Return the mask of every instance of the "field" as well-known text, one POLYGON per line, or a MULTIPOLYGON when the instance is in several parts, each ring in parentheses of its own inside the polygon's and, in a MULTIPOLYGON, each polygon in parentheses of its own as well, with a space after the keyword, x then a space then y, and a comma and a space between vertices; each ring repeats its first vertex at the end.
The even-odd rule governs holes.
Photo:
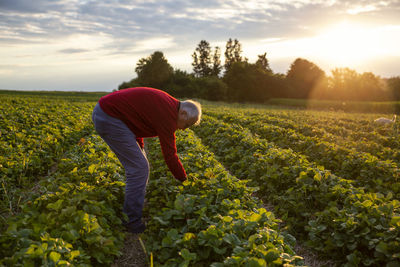
MULTIPOLYGON (((203 118, 200 126, 184 131, 177 131, 177 144, 179 156, 188 174, 188 181, 182 184, 173 179, 164 162, 157 138, 145 141, 152 172, 147 189, 145 213, 148 228, 142 237, 146 249, 148 265, 154 260, 154 266, 307 266, 299 246, 332 265, 345 266, 400 266, 400 142, 397 124, 377 125, 372 120, 383 115, 282 108, 278 106, 245 105, 203 102, 203 118)), ((125 234, 121 223, 124 186, 124 172, 116 157, 94 131, 91 120, 91 112, 101 94, 33 93, 19 93, 2 91, 0 95, 0 149, 1 182, 0 195, 0 266, 109 266, 122 254, 125 234)))

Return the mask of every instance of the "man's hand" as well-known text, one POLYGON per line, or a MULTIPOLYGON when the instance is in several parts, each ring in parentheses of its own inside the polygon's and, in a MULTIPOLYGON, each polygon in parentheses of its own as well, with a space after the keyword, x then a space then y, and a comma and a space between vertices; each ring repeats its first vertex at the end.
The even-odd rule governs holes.
POLYGON ((183 182, 187 180, 187 177, 182 177, 184 178, 177 178, 177 180, 183 183, 183 182))

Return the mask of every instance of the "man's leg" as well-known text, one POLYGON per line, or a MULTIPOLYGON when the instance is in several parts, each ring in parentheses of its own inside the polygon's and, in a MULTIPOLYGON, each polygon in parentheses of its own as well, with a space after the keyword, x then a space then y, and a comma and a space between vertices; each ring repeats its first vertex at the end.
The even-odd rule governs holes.
POLYGON ((126 223, 128 230, 132 232, 144 232, 144 225, 141 220, 145 194, 145 191, 149 174, 149 165, 145 154, 136 142, 136 137, 130 130, 121 120, 111 117, 102 111, 99 106, 95 107, 93 118, 96 130, 103 139, 109 146, 119 159, 125 170, 126 178, 125 197, 123 209, 124 213, 128 216, 128 220, 126 223))

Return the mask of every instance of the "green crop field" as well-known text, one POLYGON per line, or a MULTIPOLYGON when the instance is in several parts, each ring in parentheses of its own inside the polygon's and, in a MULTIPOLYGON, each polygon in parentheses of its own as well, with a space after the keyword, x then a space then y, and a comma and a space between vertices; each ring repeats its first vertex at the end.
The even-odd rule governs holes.
MULTIPOLYGON (((277 106, 245 105, 205 102, 201 101, 203 105, 203 116, 201 125, 185 131, 177 131, 177 145, 179 156, 188 174, 188 180, 181 185, 172 176, 165 165, 157 138, 146 140, 151 171, 146 198, 145 216, 148 228, 142 236, 150 264, 150 255, 156 266, 305 266, 303 255, 297 253, 296 246, 300 245, 333 265, 344 266, 400 266, 400 141, 397 123, 378 125, 373 121, 383 114, 291 109, 277 106)), ((121 222, 124 187, 124 172, 117 158, 94 131, 91 120, 91 112, 102 93, 86 93, 24 92, 1 91, 0 96, 0 174, 0 266, 109 266, 121 255, 125 236, 121 222)))

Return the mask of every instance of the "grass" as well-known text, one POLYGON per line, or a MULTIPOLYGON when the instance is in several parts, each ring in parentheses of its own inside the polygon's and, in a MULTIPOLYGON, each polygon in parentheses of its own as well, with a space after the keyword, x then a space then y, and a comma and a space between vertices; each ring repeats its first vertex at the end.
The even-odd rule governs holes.
MULTIPOLYGON (((306 109, 338 111, 351 112, 372 113, 395 114, 400 114, 400 101, 388 101, 384 102, 364 101, 339 101, 327 100, 305 99, 283 98, 272 98, 263 104, 241 103, 236 103, 232 106, 242 107, 263 108, 267 105, 273 109, 283 107, 306 109)), ((55 98, 62 98, 64 97, 71 101, 98 101, 100 97, 101 97, 111 92, 93 92, 71 91, 34 91, 10 90, 0 89, 0 95, 16 95, 36 97, 55 98)), ((215 102, 223 104, 226 102, 215 102)))
POLYGON ((274 98, 267 101, 266 104, 273 105, 292 107, 307 109, 327 110, 340 111, 351 112, 374 113, 400 114, 400 102, 398 101, 375 102, 371 101, 338 101, 326 100, 304 99, 278 98, 274 98))
POLYGON ((69 100, 67 101, 97 101, 103 96, 111 92, 91 92, 69 91, 32 91, 12 90, 8 90, 0 89, 0 95, 24 96, 46 98, 64 98, 69 100))

